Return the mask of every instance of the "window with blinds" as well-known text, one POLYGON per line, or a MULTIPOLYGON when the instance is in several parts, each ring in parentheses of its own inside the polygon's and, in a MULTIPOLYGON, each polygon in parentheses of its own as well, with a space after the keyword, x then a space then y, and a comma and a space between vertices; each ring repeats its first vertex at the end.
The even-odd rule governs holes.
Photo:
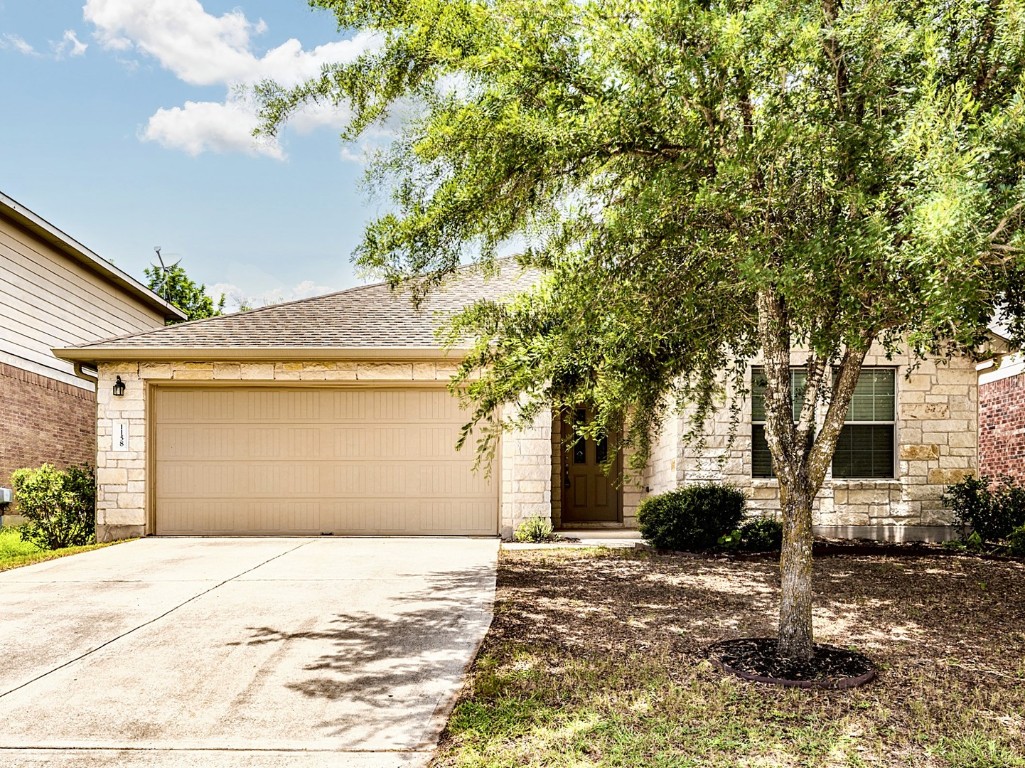
MULTIPOLYGON (((893 478, 895 474, 895 370, 891 368, 870 368, 861 372, 833 459, 832 473, 835 478, 893 478)), ((765 436, 765 419, 764 394, 766 383, 762 368, 752 368, 752 477, 774 478, 771 456, 765 436)), ((801 369, 791 369, 791 388, 795 423, 798 418, 804 393, 805 371, 801 369)))
POLYGON ((877 368, 862 370, 852 398, 843 429, 839 438, 832 465, 832 473, 835 478, 893 478, 895 474, 895 369, 877 368))

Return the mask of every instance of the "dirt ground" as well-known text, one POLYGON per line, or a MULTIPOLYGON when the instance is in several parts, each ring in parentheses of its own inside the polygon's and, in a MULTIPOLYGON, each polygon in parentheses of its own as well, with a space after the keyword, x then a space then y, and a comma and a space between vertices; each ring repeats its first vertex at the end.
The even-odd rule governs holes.
POLYGON ((796 691, 734 680, 727 681, 704 660, 704 646, 725 638, 774 635, 779 585, 778 566, 772 559, 745 561, 628 552, 535 550, 503 553, 500 563, 496 616, 441 753, 440 764, 505 765, 496 755, 519 755, 511 764, 629 764, 630 749, 603 747, 601 737, 590 742, 544 734, 543 709, 531 708, 529 720, 487 730, 487 709, 528 698, 553 705, 551 721, 561 721, 574 710, 589 723, 613 716, 622 730, 619 740, 636 738, 647 765, 801 765, 984 766, 1025 765, 1025 700, 1025 565, 959 556, 820 556, 815 567, 815 640, 854 649, 871 656, 881 672, 876 682, 850 692, 796 691), (697 738, 662 750, 645 730, 675 718, 694 719, 697 738), (804 731, 831 735, 820 743, 808 734, 806 755, 788 754, 787 736, 778 736, 781 709, 784 723, 799 723, 804 731), (730 731, 737 722, 747 729, 727 746, 701 743, 701 721, 720 719, 730 731), (645 714, 624 725, 612 709, 638 699, 644 688, 645 714), (660 691, 676 687, 694 694, 675 697, 672 712, 660 691), (592 701, 608 693, 608 712, 592 701), (593 681, 579 670, 593 670, 593 681))

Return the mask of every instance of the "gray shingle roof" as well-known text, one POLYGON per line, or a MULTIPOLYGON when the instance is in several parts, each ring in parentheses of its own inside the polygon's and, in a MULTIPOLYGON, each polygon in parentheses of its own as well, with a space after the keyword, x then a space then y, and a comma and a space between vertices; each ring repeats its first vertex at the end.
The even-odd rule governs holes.
POLYGON ((261 308, 247 312, 194 321, 121 337, 106 339, 79 346, 75 350, 158 350, 164 348, 220 349, 227 348, 435 348, 439 346, 436 331, 444 317, 481 299, 500 299, 526 290, 538 280, 538 272, 524 270, 507 261, 496 275, 485 276, 477 269, 462 269, 440 288, 434 290, 419 309, 414 307, 408 291, 391 289, 386 283, 367 285, 317 297, 261 308))

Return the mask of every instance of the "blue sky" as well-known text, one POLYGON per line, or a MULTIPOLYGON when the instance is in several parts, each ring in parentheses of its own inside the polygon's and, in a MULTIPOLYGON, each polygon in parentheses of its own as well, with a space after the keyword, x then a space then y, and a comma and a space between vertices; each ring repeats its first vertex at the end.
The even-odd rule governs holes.
POLYGON ((342 145, 337 134, 345 114, 323 111, 303 115, 285 130, 276 144, 256 144, 248 134, 254 121, 252 105, 234 95, 233 86, 269 77, 290 84, 318 71, 322 61, 349 58, 373 45, 373 40, 339 32, 331 15, 312 9, 302 0, 0 0, 0 105, 0 190, 141 280, 157 244, 200 282, 257 303, 298 298, 358 284, 349 259, 367 220, 381 211, 382 202, 368 200, 361 188, 360 147, 342 145))

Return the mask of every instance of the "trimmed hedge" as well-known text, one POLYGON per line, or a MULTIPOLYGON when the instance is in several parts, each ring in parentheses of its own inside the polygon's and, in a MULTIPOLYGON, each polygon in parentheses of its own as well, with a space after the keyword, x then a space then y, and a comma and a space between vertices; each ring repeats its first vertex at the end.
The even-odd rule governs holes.
POLYGON ((942 497, 943 505, 954 510, 955 523, 961 527, 961 539, 967 542, 972 533, 977 534, 982 544, 999 541, 1008 537, 1017 527, 1025 525, 1025 489, 1010 476, 1001 476, 995 479, 986 475, 977 478, 969 476, 959 483, 948 485, 942 497))
POLYGON ((762 552, 779 551, 782 545, 783 529, 781 522, 774 518, 756 518, 744 522, 739 529, 740 537, 739 548, 744 551, 753 552, 762 552))
POLYGON ((648 498, 638 508, 638 524, 642 536, 654 546, 663 549, 686 551, 703 551, 716 547, 721 537, 737 529, 745 514, 746 498, 742 492, 728 485, 710 483, 690 486, 648 498))

